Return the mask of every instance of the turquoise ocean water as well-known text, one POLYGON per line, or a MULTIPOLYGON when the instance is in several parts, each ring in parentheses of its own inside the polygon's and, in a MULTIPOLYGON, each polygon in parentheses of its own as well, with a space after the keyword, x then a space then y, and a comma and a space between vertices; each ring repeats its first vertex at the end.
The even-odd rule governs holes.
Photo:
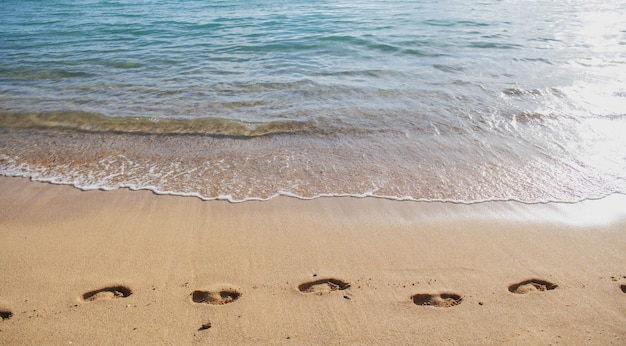
POLYGON ((626 3, 622 1, 576 0, 552 1, 518 0, 365 1, 263 0, 201 1, 197 0, 119 1, 79 0, 19 1, 5 0, 0 7, 0 174, 93 189, 128 188, 235 201, 271 198, 278 195, 312 198, 320 196, 376 196, 397 199, 470 202, 493 200, 516 200, 530 203, 551 201, 572 202, 626 192, 626 3))

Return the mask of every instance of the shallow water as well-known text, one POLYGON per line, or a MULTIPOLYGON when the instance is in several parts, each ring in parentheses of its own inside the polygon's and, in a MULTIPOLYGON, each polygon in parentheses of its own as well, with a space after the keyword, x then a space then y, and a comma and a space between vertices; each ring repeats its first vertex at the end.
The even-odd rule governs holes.
POLYGON ((375 196, 400 199, 472 202, 489 200, 550 201, 571 202, 626 192, 626 70, 626 4, 576 0, 555 2, 535 1, 348 1, 77 1, 5 1, 0 11, 0 174, 78 186, 83 189, 128 187, 159 192, 239 201, 287 195, 305 198, 334 195, 375 196))

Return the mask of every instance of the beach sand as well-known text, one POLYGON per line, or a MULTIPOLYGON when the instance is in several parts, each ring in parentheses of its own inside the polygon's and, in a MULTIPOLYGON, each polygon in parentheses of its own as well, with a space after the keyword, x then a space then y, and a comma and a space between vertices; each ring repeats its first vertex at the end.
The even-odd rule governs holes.
POLYGON ((81 191, 71 187, 32 182, 25 178, 0 178, 0 344, 45 344, 64 345, 122 344, 143 345, 168 344, 389 344, 401 345, 428 344, 563 344, 626 345, 626 212, 624 195, 569 205, 550 204, 531 205, 509 202, 492 202, 469 205, 333 197, 306 201, 283 197, 264 202, 231 203, 173 196, 159 196, 147 191, 81 191))

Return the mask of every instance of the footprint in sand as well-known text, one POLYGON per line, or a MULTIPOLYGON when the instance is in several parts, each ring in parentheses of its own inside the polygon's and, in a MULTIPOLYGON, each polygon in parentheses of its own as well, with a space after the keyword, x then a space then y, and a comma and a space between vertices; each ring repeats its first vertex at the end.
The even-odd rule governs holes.
POLYGON ((424 306, 430 306, 446 308, 452 307, 461 304, 462 298, 460 295, 452 293, 439 293, 435 294, 416 294, 410 297, 414 304, 424 306))
POLYGON ((326 279, 322 279, 309 282, 303 283, 298 286, 298 291, 305 293, 314 293, 320 295, 334 291, 344 290, 350 287, 350 283, 345 282, 341 280, 332 278, 328 278, 326 279))
POLYGON ((109 300, 122 298, 126 298, 132 294, 132 290, 127 287, 123 286, 111 286, 96 290, 85 293, 82 296, 82 300, 88 302, 99 300, 109 300))
POLYGON ((534 279, 529 279, 509 286, 509 291, 516 294, 526 294, 534 292, 540 292, 557 289, 558 285, 552 283, 544 280, 534 279))
POLYGON ((204 303, 214 305, 222 305, 231 303, 235 301, 241 297, 241 293, 234 289, 222 289, 220 290, 196 290, 191 293, 191 298, 194 303, 204 303))
POLYGON ((11 311, 7 310, 0 310, 0 321, 4 320, 8 320, 9 319, 13 316, 13 313, 11 311))

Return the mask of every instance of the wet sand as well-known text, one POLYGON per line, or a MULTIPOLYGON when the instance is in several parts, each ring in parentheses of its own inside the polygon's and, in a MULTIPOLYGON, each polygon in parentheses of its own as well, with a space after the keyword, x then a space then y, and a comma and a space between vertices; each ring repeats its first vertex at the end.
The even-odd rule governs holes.
POLYGON ((324 198, 306 201, 283 197, 264 202, 231 203, 172 196, 158 196, 146 191, 83 191, 70 187, 31 182, 25 178, 0 178, 0 344, 297 344, 564 344, 624 345, 626 337, 626 197, 618 196, 575 204, 526 205, 512 202, 493 202, 468 205, 445 203, 402 202, 371 198, 324 198))

